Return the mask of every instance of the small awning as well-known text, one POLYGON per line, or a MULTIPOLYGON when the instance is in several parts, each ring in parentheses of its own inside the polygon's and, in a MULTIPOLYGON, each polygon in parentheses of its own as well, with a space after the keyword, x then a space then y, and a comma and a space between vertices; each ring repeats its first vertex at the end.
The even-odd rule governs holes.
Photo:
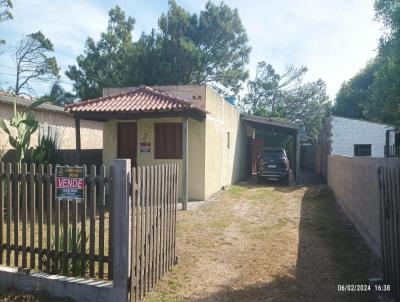
POLYGON ((281 121, 276 119, 256 116, 251 115, 242 114, 241 119, 249 124, 253 128, 257 130, 267 130, 273 132, 282 133, 291 135, 295 135, 298 133, 300 126, 297 124, 281 121))
POLYGON ((131 119, 139 117, 152 117, 181 116, 185 114, 199 118, 204 118, 207 112, 203 107, 193 102, 157 90, 147 86, 142 86, 134 90, 115 95, 107 96, 80 102, 66 106, 65 110, 80 118, 95 120, 122 119, 131 119))

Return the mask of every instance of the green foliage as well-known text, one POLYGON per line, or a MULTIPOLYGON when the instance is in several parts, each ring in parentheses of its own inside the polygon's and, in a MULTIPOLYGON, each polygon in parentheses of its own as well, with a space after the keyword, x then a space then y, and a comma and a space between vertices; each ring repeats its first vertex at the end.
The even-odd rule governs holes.
POLYGON ((92 38, 87 38, 85 49, 85 53, 77 57, 77 66, 70 66, 66 74, 74 82, 73 87, 77 95, 82 99, 86 99, 98 97, 102 94, 102 89, 106 87, 120 87, 128 85, 127 81, 130 77, 130 73, 129 60, 132 55, 132 31, 135 23, 134 19, 130 17, 126 18, 125 14, 119 6, 110 10, 107 31, 101 34, 100 39, 96 44, 92 38))
POLYGON ((345 82, 336 97, 334 111, 337 115, 360 118, 395 125, 400 125, 400 17, 400 0, 376 0, 375 3, 376 16, 385 26, 387 30, 380 40, 379 51, 378 55, 369 63, 360 72, 347 82, 345 82))
POLYGON ((49 164, 55 165, 57 164, 61 164, 63 161, 62 155, 58 152, 59 146, 59 139, 56 133, 52 133, 50 128, 48 128, 45 134, 39 134, 39 142, 37 147, 29 149, 28 155, 26 161, 29 163, 42 164, 45 166, 49 164))
MULTIPOLYGON (((70 225, 68 228, 68 233, 64 235, 64 230, 62 227, 60 230, 60 235, 58 239, 58 247, 55 242, 56 242, 55 234, 52 235, 52 241, 51 250, 55 251, 57 246, 59 251, 64 251, 64 237, 67 236, 67 240, 69 249, 68 251, 72 251, 72 247, 74 246, 73 235, 73 229, 70 225)), ((43 270, 49 272, 57 274, 61 272, 65 264, 64 259, 60 259, 58 269, 53 257, 50 263, 50 267, 48 268, 47 255, 43 254, 42 256, 43 270)), ((73 259, 68 258, 67 263, 67 268, 70 276, 76 277, 81 275, 82 267, 82 263, 81 259, 76 259, 76 274, 74 274, 73 269, 73 259)), ((82 246, 83 241, 88 247, 87 243, 90 238, 87 236, 83 239, 82 233, 80 228, 77 228, 76 245, 76 250, 80 253, 82 246)), ((89 261, 85 261, 84 271, 88 272, 89 265, 89 261)))
POLYGON ((106 33, 102 34, 99 42, 95 43, 90 37, 87 41, 84 54, 77 57, 77 66, 70 66, 66 74, 74 83, 74 90, 81 99, 100 97, 103 87, 137 86, 142 84, 153 85, 195 84, 209 83, 217 89, 228 95, 233 95, 238 93, 248 76, 245 66, 248 62, 250 49, 247 36, 238 14, 238 10, 233 10, 223 3, 218 5, 208 2, 205 8, 199 15, 188 12, 171 0, 167 14, 162 14, 158 21, 158 31, 153 29, 149 34, 143 33, 137 42, 133 43, 131 33, 134 23, 134 19, 126 18, 125 14, 118 6, 110 11, 110 19, 106 33))
POLYGON ((25 159, 30 143, 31 139, 31 135, 36 131, 39 125, 33 114, 32 109, 33 109, 41 105, 44 101, 39 101, 32 102, 30 106, 21 111, 17 111, 16 101, 14 97, 14 111, 9 121, 9 126, 7 126, 4 120, 0 118, 0 129, 4 131, 8 136, 9 142, 12 147, 16 149, 16 159, 18 163, 25 159))
POLYGON ((256 115, 276 118, 297 123, 305 127, 308 135, 315 138, 322 126, 323 121, 330 112, 330 103, 326 91, 326 84, 321 80, 307 83, 303 83, 303 78, 307 71, 307 68, 303 66, 299 68, 292 66, 287 66, 283 74, 278 74, 271 65, 261 61, 258 65, 255 79, 248 82, 248 92, 241 101, 240 106, 247 112, 256 115))
POLYGON ((50 57, 49 53, 54 52, 53 45, 50 40, 45 37, 41 31, 29 34, 18 43, 15 53, 16 71, 17 71, 16 76, 15 85, 11 89, 15 95, 29 94, 33 91, 29 84, 33 80, 46 82, 52 80, 56 77, 58 77, 59 69, 55 57, 50 57))
POLYGON ((10 19, 14 19, 13 18, 11 11, 12 7, 13 9, 13 4, 11 0, 0 0, 0 22, 3 22, 10 19))
MULTIPOLYGON (((0 0, 0 23, 13 18, 11 11, 12 7, 13 9, 13 4, 11 0, 0 0)), ((5 40, 1 39, 0 40, 0 45, 5 44, 5 40)))
POLYGON ((59 81, 56 81, 52 86, 50 92, 50 94, 45 95, 39 98, 39 100, 43 100, 47 102, 53 103, 54 105, 63 106, 73 103, 76 98, 76 96, 69 92, 65 91, 65 89, 61 86, 59 81))
POLYGON ((368 100, 370 92, 371 86, 374 80, 374 75, 378 67, 377 60, 371 62, 355 76, 347 82, 343 83, 341 88, 336 96, 335 105, 333 110, 334 114, 341 116, 355 118, 364 118, 365 115, 368 109, 368 100))

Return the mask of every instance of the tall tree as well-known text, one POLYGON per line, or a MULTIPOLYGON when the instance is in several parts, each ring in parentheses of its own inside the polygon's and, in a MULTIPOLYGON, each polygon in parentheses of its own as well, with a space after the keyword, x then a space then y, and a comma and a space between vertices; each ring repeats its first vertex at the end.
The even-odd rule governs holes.
POLYGON ((104 87, 117 86, 133 86, 143 84, 151 85, 196 84, 208 83, 227 94, 237 94, 248 76, 246 67, 250 50, 247 36, 239 17, 237 10, 233 10, 223 3, 217 6, 208 1, 205 10, 198 15, 187 12, 174 1, 170 0, 168 12, 160 17, 158 21, 158 30, 153 29, 149 34, 143 33, 137 42, 133 43, 131 33, 135 20, 131 18, 126 19, 124 12, 118 7, 111 10, 109 25, 106 33, 102 34, 98 44, 89 38, 86 44, 85 54, 81 55, 77 58, 77 66, 70 66, 66 74, 74 83, 74 89, 79 97, 83 99, 98 97, 104 87))
POLYGON ((371 87, 374 81, 374 75, 379 66, 377 59, 371 62, 349 81, 343 83, 339 91, 336 96, 333 111, 334 114, 345 117, 358 118, 365 118, 368 112, 372 113, 370 109, 371 102, 370 97, 371 91, 371 87))
POLYGON ((315 137, 322 125, 323 121, 330 109, 330 103, 326 91, 326 86, 324 82, 320 80, 314 82, 304 83, 303 79, 308 69, 303 66, 298 68, 291 66, 287 66, 281 75, 271 65, 261 61, 257 66, 257 70, 255 79, 248 82, 248 92, 241 101, 241 107, 249 113, 262 116, 281 118, 293 122, 298 123, 305 127, 309 136, 315 137))
POLYGON ((75 95, 71 93, 66 91, 61 85, 59 81, 56 81, 51 87, 50 92, 49 94, 43 95, 43 96, 39 98, 39 100, 52 103, 59 106, 64 106, 64 105, 73 103, 76 98, 76 96, 75 95))
MULTIPOLYGON (((13 14, 12 16, 11 9, 13 8, 13 4, 11 0, 0 0, 0 23, 10 19, 13 19, 13 14)), ((4 39, 0 39, 0 45, 3 44, 5 44, 5 40, 4 39)))
POLYGON ((179 6, 174 1, 170 0, 168 13, 161 16, 159 20, 159 32, 154 31, 149 35, 143 35, 136 45, 138 50, 135 65, 142 75, 149 73, 153 75, 150 79, 146 78, 145 84, 201 84, 208 83, 226 94, 237 94, 248 77, 248 72, 245 67, 248 62, 250 49, 248 45, 248 37, 242 24, 237 9, 231 10, 224 2, 217 6, 210 2, 206 4, 205 10, 201 11, 199 15, 189 13, 179 6), (148 60, 149 56, 155 60, 148 60))
POLYGON ((375 0, 376 17, 384 23, 386 30, 380 41, 378 54, 374 60, 370 63, 354 77, 343 85, 336 98, 334 112, 344 116, 357 117, 379 122, 400 125, 400 18, 400 0, 375 0))
POLYGON ((120 7, 117 6, 109 11, 109 19, 107 31, 101 34, 100 40, 96 43, 91 37, 86 40, 85 53, 77 57, 77 66, 70 66, 66 74, 74 82, 73 87, 78 96, 82 99, 94 98, 100 96, 104 87, 114 87, 127 85, 130 78, 130 68, 128 62, 131 58, 132 52, 132 32, 135 22, 133 18, 127 17, 120 7))
POLYGON ((28 35, 18 43, 15 53, 16 78, 14 87, 10 87, 15 95, 32 94, 33 90, 30 85, 30 82, 34 80, 38 81, 47 82, 53 80, 58 76, 59 70, 55 57, 48 55, 54 51, 53 45, 50 40, 45 37, 41 31, 28 35))
POLYGON ((256 73, 254 80, 249 80, 247 86, 248 92, 242 102, 244 109, 253 113, 262 112, 276 113, 276 107, 278 102, 282 101, 282 95, 288 93, 297 89, 302 80, 303 76, 307 71, 307 68, 303 66, 298 68, 291 65, 287 66, 283 74, 281 75, 276 72, 272 65, 262 61, 257 64, 256 73))

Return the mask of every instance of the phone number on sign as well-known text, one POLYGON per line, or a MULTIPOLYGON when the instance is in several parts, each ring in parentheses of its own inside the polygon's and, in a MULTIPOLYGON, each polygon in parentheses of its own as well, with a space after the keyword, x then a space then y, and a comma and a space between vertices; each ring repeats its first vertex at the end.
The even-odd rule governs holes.
POLYGON ((373 286, 365 284, 346 284, 348 285, 339 284, 337 288, 339 292, 370 292, 371 290, 381 292, 386 291, 386 292, 390 291, 390 285, 373 285, 373 286))

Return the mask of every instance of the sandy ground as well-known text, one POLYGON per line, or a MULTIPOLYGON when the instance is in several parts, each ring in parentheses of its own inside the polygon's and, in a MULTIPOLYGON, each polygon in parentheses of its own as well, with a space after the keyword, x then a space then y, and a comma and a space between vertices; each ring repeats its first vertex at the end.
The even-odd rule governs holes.
POLYGON ((336 205, 332 195, 325 186, 298 186, 284 187, 268 184, 257 186, 243 184, 231 188, 210 201, 205 202, 191 211, 178 212, 177 241, 177 253, 181 261, 155 288, 145 301, 374 301, 378 299, 372 294, 338 292, 337 288, 339 284, 367 284, 368 278, 380 276, 380 264, 336 205))

